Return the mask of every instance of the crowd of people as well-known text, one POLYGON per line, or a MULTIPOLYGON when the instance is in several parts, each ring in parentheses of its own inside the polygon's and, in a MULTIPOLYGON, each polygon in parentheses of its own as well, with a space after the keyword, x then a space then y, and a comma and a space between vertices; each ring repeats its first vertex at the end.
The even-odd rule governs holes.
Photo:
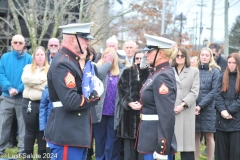
POLYGON ((70 24, 59 27, 63 34, 61 42, 56 38, 49 39, 46 52, 44 47, 39 46, 34 49, 32 55, 28 54, 25 49, 25 41, 23 35, 13 35, 11 43, 12 50, 2 55, 0 62, 0 83, 1 91, 0 116, 0 157, 5 155, 7 148, 18 147, 18 154, 26 160, 32 160, 36 157, 40 160, 92 160, 93 155, 99 160, 175 160, 175 155, 178 151, 182 160, 198 160, 200 155, 200 143, 205 140, 207 160, 240 160, 240 53, 232 53, 226 59, 221 53, 221 46, 214 42, 207 48, 202 48, 197 56, 191 57, 186 49, 182 47, 178 48, 168 35, 156 36, 145 34, 146 48, 140 49, 133 40, 128 40, 124 43, 123 48, 125 55, 118 53, 118 41, 116 36, 109 37, 106 42, 106 47, 103 53, 96 53, 90 42, 93 38, 90 34, 92 23, 85 23, 81 24, 70 24), (101 91, 99 84, 103 85, 103 91, 101 91), (33 149, 37 143, 37 152, 33 149))

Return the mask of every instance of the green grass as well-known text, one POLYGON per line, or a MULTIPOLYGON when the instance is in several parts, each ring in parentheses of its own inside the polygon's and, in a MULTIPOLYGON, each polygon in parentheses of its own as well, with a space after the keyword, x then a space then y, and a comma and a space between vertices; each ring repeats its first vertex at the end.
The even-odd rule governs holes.
MULTIPOLYGON (((1 158, 16 158, 20 160, 23 160, 23 158, 19 158, 17 154, 16 153, 18 152, 18 148, 16 147, 11 149, 6 149, 5 153, 6 153, 5 155, 1 156, 0 157, 1 158)), ((200 155, 200 156, 199 160, 207 160, 207 157, 203 155, 200 155)), ((177 152, 175 160, 181 160, 180 158, 180 154, 178 153, 177 152)), ((199 152, 202 152, 205 148, 205 146, 201 146, 201 151, 199 152)), ((35 147, 35 155, 37 152, 37 147, 35 147)), ((93 157, 93 160, 95 160, 95 157, 93 157)), ((34 160, 38 160, 36 159, 38 158, 34 159, 34 160)))
MULTIPOLYGON (((200 154, 199 160, 207 160, 207 159, 206 155, 202 155, 200 154)), ((180 155, 178 152, 175 157, 175 160, 181 160, 180 155)), ((201 153, 205 148, 205 146, 201 145, 200 152, 201 153)))

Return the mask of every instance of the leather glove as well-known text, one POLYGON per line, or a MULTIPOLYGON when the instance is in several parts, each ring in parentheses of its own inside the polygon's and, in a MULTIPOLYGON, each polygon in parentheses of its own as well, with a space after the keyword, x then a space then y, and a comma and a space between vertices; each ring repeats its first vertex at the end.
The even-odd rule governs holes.
POLYGON ((89 97, 84 99, 88 102, 92 102, 100 100, 100 97, 99 97, 97 92, 94 90, 93 90, 89 97))
POLYGON ((153 159, 158 160, 168 160, 168 155, 161 155, 156 152, 156 151, 153 153, 153 159))
POLYGON ((148 67, 149 65, 148 61, 147 60, 146 55, 144 54, 140 62, 140 69, 144 69, 148 67))

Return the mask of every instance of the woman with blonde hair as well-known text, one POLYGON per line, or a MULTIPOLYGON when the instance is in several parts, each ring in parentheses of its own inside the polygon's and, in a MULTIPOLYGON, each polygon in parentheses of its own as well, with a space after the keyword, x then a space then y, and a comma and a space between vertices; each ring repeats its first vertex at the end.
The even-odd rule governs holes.
MULTIPOLYGON (((93 123, 93 129, 94 133, 95 143, 96 151, 95 149, 96 160, 116 160, 120 159, 120 154, 121 140, 116 137, 116 133, 115 129, 119 122, 119 118, 115 116, 119 114, 119 110, 117 110, 118 100, 118 93, 117 95, 118 90, 117 85, 120 77, 123 71, 126 67, 121 63, 119 61, 116 51, 112 48, 107 48, 103 53, 100 60, 97 62, 98 72, 100 72, 99 77, 102 81, 105 89, 96 107, 96 113, 100 113, 102 115, 98 119, 98 123, 93 123), (104 65, 109 65, 108 71, 105 66, 103 69, 104 65), (103 74, 102 69, 107 71, 103 74)), ((93 115, 93 119, 97 119, 94 117, 93 115)))
POLYGON ((207 156, 208 160, 212 160, 212 159, 214 155, 215 144, 213 134, 216 130, 215 129, 215 124, 216 116, 215 103, 214 99, 216 92, 217 81, 218 77, 220 74, 220 68, 216 63, 214 60, 212 52, 209 48, 204 48, 200 50, 200 54, 198 56, 197 62, 196 64, 199 70, 200 82, 200 87, 199 92, 200 90, 198 97, 196 101, 196 108, 195 112, 196 116, 195 135, 195 140, 196 150, 194 154, 195 156, 195 160, 198 160, 199 156, 200 146, 200 141, 201 133, 205 134, 206 140, 207 152, 207 156))
POLYGON ((22 81, 24 85, 23 98, 22 104, 23 108, 22 110, 23 114, 24 122, 25 122, 26 130, 24 138, 24 152, 26 156, 25 160, 32 160, 33 158, 33 152, 35 140, 37 137, 38 145, 38 159, 45 159, 44 157, 44 153, 46 153, 46 142, 47 141, 43 140, 44 135, 44 132, 39 130, 39 108, 40 102, 42 95, 42 93, 44 89, 47 84, 47 74, 49 67, 48 61, 46 55, 45 50, 41 45, 34 50, 32 64, 29 64, 24 67, 24 70, 22 76, 22 81))
POLYGON ((174 132, 175 120, 175 116, 174 109, 175 105, 177 88, 176 83, 175 74, 173 68, 169 65, 169 60, 175 58, 177 53, 177 49, 173 48, 174 42, 165 38, 144 34, 147 44, 146 48, 144 48, 146 59, 152 68, 153 68, 153 72, 149 75, 140 92, 140 100, 139 105, 134 105, 131 109, 137 110, 141 110, 141 121, 139 125, 138 132, 137 150, 144 155, 144 160, 155 160, 153 159, 162 160, 168 160, 168 155, 176 153, 176 140, 174 132))

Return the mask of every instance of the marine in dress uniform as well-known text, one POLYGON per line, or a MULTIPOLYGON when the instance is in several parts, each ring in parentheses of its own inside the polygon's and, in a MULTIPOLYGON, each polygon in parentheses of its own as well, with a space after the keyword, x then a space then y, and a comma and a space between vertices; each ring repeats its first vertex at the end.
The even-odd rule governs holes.
POLYGON ((47 76, 50 100, 53 102, 53 109, 52 109, 47 123, 45 135, 52 153, 48 156, 53 160, 86 160, 87 148, 91 148, 92 142, 92 132, 90 107, 95 105, 99 99, 94 93, 89 97, 84 97, 82 87, 83 70, 80 67, 79 61, 84 53, 86 54, 86 49, 89 44, 92 37, 90 34, 90 29, 93 23, 88 23, 84 24, 72 24, 61 26, 63 35, 62 47, 59 52, 55 57, 52 62, 47 76))
POLYGON ((164 159, 164 160, 168 158, 168 154, 176 152, 176 141, 174 133, 175 117, 174 109, 175 105, 176 95, 177 90, 175 76, 174 71, 169 63, 169 58, 175 58, 177 51, 171 47, 175 42, 162 37, 158 37, 145 34, 147 45, 144 50, 148 52, 144 54, 146 54, 146 58, 152 67, 154 67, 154 71, 150 75, 143 86, 140 92, 140 96, 142 105, 142 119, 139 127, 137 151, 144 154, 144 159, 149 160, 158 159, 156 160, 164 159))

